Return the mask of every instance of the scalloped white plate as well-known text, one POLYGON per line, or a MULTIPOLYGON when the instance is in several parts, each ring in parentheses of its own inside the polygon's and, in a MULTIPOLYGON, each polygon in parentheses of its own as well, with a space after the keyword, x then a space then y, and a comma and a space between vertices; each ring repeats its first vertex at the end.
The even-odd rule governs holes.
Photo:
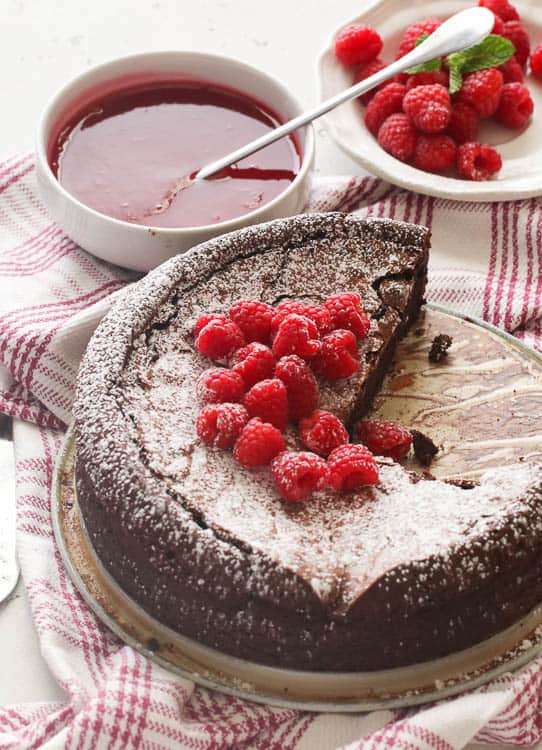
MULTIPOLYGON (((527 80, 535 105, 534 115, 530 125, 522 132, 511 131, 489 121, 483 122, 479 141, 497 146, 503 160, 503 168, 496 178, 485 182, 474 182, 425 172, 397 160, 383 150, 364 125, 362 105, 357 101, 348 102, 327 114, 324 119, 331 136, 346 153, 370 172, 398 186, 436 197, 483 202, 518 199, 542 194, 542 83, 529 74, 527 80)), ((333 40, 340 29, 352 22, 360 22, 375 27, 384 38, 384 48, 381 56, 388 61, 393 60, 403 31, 409 24, 429 16, 445 17, 475 4, 476 0, 377 0, 356 17, 346 22, 334 31, 318 60, 319 93, 322 101, 352 84, 352 73, 336 60, 333 50, 333 40)), ((542 43, 542 10, 540 0, 522 0, 514 2, 531 36, 533 45, 542 43)))

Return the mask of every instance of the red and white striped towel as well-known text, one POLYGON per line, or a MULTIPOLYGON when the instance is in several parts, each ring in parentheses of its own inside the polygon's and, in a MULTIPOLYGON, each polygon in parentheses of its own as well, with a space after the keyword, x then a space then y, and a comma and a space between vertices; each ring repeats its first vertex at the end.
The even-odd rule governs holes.
MULTIPOLYGON (((65 423, 69 420, 74 379, 82 352, 93 329, 120 290, 137 276, 92 258, 64 236, 46 214, 37 195, 32 156, 22 156, 0 163, 0 410, 15 417, 18 529, 20 562, 43 655, 67 696, 65 703, 12 705, 0 708, 0 748, 143 748, 150 750, 173 748, 268 750, 312 750, 390 748, 456 750, 473 741, 530 746, 542 739, 542 657, 516 676, 507 675, 476 692, 431 706, 398 712, 381 712, 359 716, 317 715, 256 705, 200 688, 159 668, 111 635, 93 616, 71 585, 54 544, 50 510, 51 478, 65 423)), ((344 210, 423 223, 433 228, 429 299, 480 317, 511 331, 535 348, 542 349, 542 201, 536 199, 498 204, 457 203, 410 194, 370 177, 321 179, 313 189, 309 210, 344 210)))

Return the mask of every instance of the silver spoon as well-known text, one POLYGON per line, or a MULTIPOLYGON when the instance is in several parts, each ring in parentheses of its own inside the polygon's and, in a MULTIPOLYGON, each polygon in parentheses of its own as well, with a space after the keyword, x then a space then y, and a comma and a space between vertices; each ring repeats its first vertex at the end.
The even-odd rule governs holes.
POLYGON ((410 52, 375 74, 343 91, 225 156, 203 167, 191 179, 181 181, 179 188, 186 187, 192 181, 205 179, 238 161, 256 152, 318 118, 341 104, 359 96, 374 88, 386 80, 414 66, 469 47, 479 42, 491 32, 494 22, 494 14, 485 7, 471 7, 452 16, 424 41, 410 52))

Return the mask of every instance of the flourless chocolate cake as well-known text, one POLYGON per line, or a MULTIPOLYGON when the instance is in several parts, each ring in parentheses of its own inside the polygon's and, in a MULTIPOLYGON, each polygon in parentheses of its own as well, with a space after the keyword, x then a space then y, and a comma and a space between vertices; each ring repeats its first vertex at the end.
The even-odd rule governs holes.
POLYGON ((369 408, 400 340, 416 318, 423 302, 430 234, 422 227, 386 220, 363 220, 340 214, 315 214, 277 221, 218 238, 159 267, 129 291, 101 323, 90 344, 81 367, 75 410, 77 447, 76 476, 78 499, 88 534, 101 561, 123 590, 161 623, 225 653, 269 665, 308 670, 341 671, 377 670, 417 663, 455 652, 485 639, 514 623, 542 600, 542 479, 539 466, 526 463, 485 474, 478 483, 453 484, 412 474, 390 459, 379 458, 379 484, 343 493, 320 490, 306 502, 293 504, 281 501, 267 468, 248 470, 235 462, 231 452, 209 448, 197 438, 194 425, 199 408, 195 395, 196 379, 210 363, 194 349, 193 326, 202 312, 225 312, 233 301, 246 297, 274 304, 289 299, 320 303, 336 291, 358 291, 371 322, 370 334, 359 343, 361 369, 353 378, 321 385, 320 407, 335 412, 348 427, 369 408))

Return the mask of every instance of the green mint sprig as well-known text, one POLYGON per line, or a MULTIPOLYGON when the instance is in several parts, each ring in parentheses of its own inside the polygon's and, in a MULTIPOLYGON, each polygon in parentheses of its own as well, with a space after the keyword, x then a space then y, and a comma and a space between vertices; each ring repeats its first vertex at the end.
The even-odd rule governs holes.
MULTIPOLYGON (((508 61, 516 51, 512 42, 507 39, 497 35, 489 35, 479 43, 459 52, 453 53, 445 57, 450 76, 449 90, 451 95, 460 90, 463 76, 478 70, 499 66, 508 61)), ((441 59, 437 59, 412 67, 406 71, 410 74, 425 72, 433 72, 441 69, 441 59)), ((416 47, 429 36, 425 34, 417 40, 416 47)))

